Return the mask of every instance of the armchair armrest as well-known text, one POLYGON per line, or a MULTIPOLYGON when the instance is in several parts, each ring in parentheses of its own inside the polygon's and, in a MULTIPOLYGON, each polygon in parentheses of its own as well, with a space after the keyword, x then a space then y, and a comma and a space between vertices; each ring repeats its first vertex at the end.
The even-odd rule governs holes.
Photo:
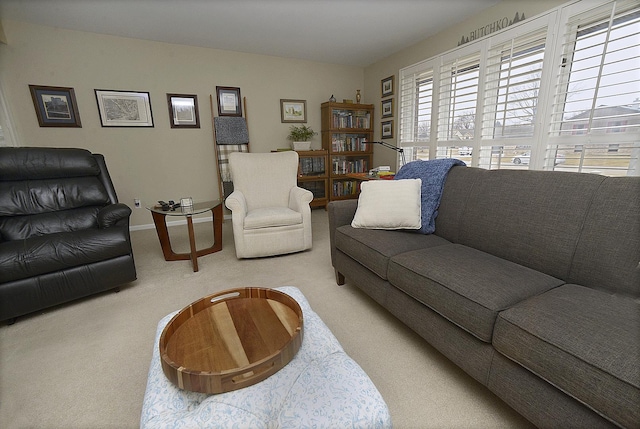
POLYGON ((295 211, 299 212, 303 212, 303 208, 306 206, 308 208, 310 203, 313 199, 313 194, 311 191, 304 189, 300 187, 293 187, 290 192, 289 197, 289 208, 295 211))
POLYGON ((103 207, 97 214, 97 219, 99 227, 103 229, 116 225, 127 225, 132 211, 126 204, 121 203, 117 203, 103 207))
POLYGON ((225 206, 235 214, 234 218, 237 217, 240 219, 244 219, 248 211, 246 200, 243 193, 239 191, 235 190, 226 198, 225 202, 225 206))

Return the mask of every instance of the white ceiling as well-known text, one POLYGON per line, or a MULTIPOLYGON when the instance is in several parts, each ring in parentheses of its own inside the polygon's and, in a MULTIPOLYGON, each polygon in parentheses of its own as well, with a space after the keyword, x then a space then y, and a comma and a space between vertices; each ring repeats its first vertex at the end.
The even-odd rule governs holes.
POLYGON ((499 0, 0 0, 0 18, 30 22, 48 26, 164 42, 364 67, 418 42, 499 2, 499 0))

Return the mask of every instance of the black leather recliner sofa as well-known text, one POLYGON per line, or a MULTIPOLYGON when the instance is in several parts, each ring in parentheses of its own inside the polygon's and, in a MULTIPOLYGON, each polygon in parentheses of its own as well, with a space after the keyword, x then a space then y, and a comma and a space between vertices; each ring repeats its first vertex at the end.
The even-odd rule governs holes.
POLYGON ((22 148, 6 148, 0 148, 0 321, 9 320, 11 324, 16 317, 113 288, 136 279, 136 273, 129 232, 129 218, 132 210, 126 205, 119 203, 103 156, 83 149, 26 147, 22 148))

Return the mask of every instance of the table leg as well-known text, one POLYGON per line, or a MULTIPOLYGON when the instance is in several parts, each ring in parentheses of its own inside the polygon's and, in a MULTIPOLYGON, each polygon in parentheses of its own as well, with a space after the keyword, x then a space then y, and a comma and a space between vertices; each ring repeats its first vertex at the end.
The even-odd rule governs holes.
POLYGON ((189 236, 190 250, 190 258, 192 262, 193 266, 193 271, 196 272, 199 270, 197 260, 197 253, 195 241, 195 235, 193 225, 192 216, 187 216, 187 223, 189 236))
POLYGON ((167 261, 174 260, 174 256, 177 255, 172 251, 170 240, 166 223, 166 215, 154 212, 152 212, 152 215, 165 260, 167 261))
POLYGON ((223 216, 222 203, 211 209, 213 218, 212 220, 214 235, 214 243, 211 248, 212 252, 211 253, 219 251, 222 249, 222 230, 223 216))

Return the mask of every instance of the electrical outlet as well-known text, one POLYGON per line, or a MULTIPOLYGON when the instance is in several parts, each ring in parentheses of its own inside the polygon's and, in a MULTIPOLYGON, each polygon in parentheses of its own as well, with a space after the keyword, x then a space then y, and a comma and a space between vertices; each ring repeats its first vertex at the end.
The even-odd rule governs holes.
POLYGON ((136 198, 134 200, 134 206, 135 208, 139 208, 141 207, 141 203, 140 199, 136 198))

